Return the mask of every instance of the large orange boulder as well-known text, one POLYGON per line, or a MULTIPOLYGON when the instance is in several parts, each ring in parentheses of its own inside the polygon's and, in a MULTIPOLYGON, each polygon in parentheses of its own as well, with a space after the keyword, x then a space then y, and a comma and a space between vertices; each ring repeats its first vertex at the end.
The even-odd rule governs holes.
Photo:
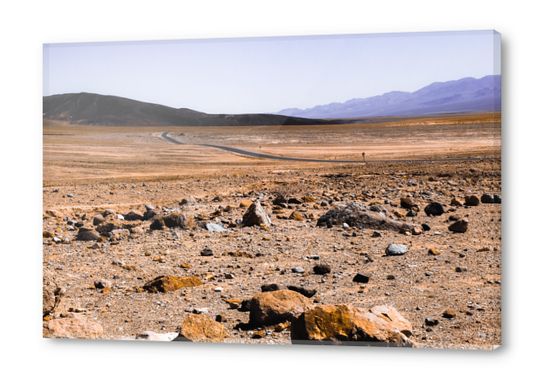
POLYGON ((409 322, 400 315, 394 308, 385 306, 374 307, 370 310, 356 308, 350 305, 321 305, 304 312, 292 323, 291 330, 292 343, 305 343, 311 341, 318 343, 324 343, 394 346, 415 346, 408 337, 412 335, 412 327, 409 322))
POLYGON ((297 316, 311 307, 312 303, 308 298, 297 292, 289 290, 279 290, 270 292, 263 292, 255 296, 250 303, 250 316, 249 323, 254 326, 267 325, 273 325, 288 321, 294 320, 297 316))
POLYGON ((209 342, 223 342, 226 335, 224 326, 222 324, 202 315, 193 314, 189 314, 180 326, 180 333, 173 341, 209 342))
POLYGON ((99 323, 88 320, 86 317, 78 314, 70 313, 68 317, 56 319, 44 324, 43 333, 43 338, 57 338, 80 339, 100 339, 103 334, 103 328, 99 323))
POLYGON ((199 277, 193 276, 180 277, 166 276, 160 276, 148 282, 143 286, 143 290, 151 293, 164 292, 172 292, 184 287, 192 287, 202 285, 203 283, 199 277))

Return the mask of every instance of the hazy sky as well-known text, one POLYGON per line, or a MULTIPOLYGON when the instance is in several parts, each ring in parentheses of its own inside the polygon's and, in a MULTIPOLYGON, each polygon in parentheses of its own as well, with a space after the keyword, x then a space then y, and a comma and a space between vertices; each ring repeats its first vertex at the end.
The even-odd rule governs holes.
POLYGON ((412 92, 433 82, 500 74, 500 36, 492 31, 346 35, 338 36, 287 37, 88 43, 47 44, 44 47, 44 95, 86 92, 118 96, 180 108, 187 108, 209 113, 240 113, 273 112, 292 107, 303 108, 378 95, 394 90, 412 92))

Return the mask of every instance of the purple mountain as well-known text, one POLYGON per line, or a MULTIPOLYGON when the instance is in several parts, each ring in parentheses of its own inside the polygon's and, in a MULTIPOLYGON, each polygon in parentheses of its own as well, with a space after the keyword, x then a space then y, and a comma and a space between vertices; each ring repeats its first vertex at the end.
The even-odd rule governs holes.
POLYGON ((408 116, 447 113, 457 113, 491 111, 501 111, 501 75, 489 75, 479 79, 471 78, 464 78, 459 80, 444 82, 435 82, 412 93, 396 91, 377 96, 361 99, 355 98, 343 103, 332 103, 325 105, 320 105, 306 109, 290 108, 282 110, 275 114, 307 118, 342 118, 388 116, 408 116))

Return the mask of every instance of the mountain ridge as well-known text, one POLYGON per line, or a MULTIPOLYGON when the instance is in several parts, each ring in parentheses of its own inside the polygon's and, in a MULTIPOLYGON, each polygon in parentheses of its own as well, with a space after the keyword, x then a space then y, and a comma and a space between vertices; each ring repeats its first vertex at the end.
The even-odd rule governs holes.
POLYGON ((393 91, 379 95, 366 98, 355 98, 342 102, 335 102, 306 109, 292 108, 286 108, 274 114, 309 118, 342 118, 392 116, 407 116, 426 115, 442 113, 459 113, 493 111, 501 111, 501 75, 488 75, 478 79, 470 77, 444 82, 434 82, 413 92, 393 91))

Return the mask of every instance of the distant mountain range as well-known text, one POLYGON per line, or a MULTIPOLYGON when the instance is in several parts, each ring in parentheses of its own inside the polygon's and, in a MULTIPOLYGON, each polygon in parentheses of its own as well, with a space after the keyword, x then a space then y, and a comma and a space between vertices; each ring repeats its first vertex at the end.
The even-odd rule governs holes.
POLYGON ((64 94, 47 96, 43 97, 43 119, 66 121, 72 124, 85 125, 120 126, 208 126, 285 125, 319 125, 340 123, 340 121, 334 121, 302 118, 283 115, 265 114, 208 114, 184 108, 177 109, 161 105, 148 103, 115 96, 107 96, 89 93, 79 93, 75 94, 64 94))
POLYGON ((412 93, 396 91, 386 93, 382 95, 362 99, 355 98, 343 103, 332 103, 325 105, 319 105, 309 109, 287 108, 274 114, 307 118, 344 118, 390 116, 408 116, 450 113, 481 112, 486 111, 501 111, 501 75, 489 75, 479 79, 471 78, 465 78, 458 80, 443 82, 435 82, 412 93))

